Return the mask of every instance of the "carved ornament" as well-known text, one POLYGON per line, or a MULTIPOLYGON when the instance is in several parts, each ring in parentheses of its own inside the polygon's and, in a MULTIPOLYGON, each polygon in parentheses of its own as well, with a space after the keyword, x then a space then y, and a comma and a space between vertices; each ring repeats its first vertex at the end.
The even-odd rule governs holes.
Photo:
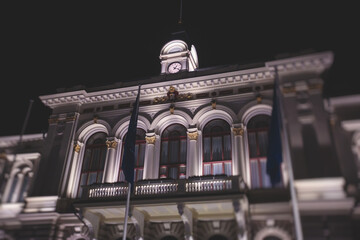
POLYGON ((107 148, 111 148, 115 149, 117 145, 117 142, 114 140, 110 140, 112 141, 107 140, 106 142, 107 148))
POLYGON ((234 126, 233 131, 234 135, 237 136, 243 136, 244 132, 244 129, 240 127, 239 128, 235 128, 234 126))
POLYGON ((155 136, 151 136, 151 137, 146 136, 145 139, 147 144, 155 144, 156 138, 155 136))
POLYGON ((198 136, 198 132, 194 131, 196 132, 188 132, 187 134, 189 139, 192 140, 197 140, 198 136))
POLYGON ((78 153, 80 152, 81 146, 78 144, 74 144, 74 151, 78 153))

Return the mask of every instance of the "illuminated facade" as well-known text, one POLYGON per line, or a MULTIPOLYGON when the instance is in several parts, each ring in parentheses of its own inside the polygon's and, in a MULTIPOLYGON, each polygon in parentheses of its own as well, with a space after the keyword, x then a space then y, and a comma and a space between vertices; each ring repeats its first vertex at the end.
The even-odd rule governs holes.
POLYGON ((136 82, 124 82, 121 87, 116 86, 105 89, 68 90, 64 92, 40 97, 43 103, 52 109, 47 135, 25 135, 22 144, 18 147, 18 136, 0 137, 0 170, 1 178, 0 239, 122 239, 127 188, 121 166, 124 139, 126 135, 132 107, 136 97, 138 84, 141 84, 140 101, 136 147, 135 187, 131 197, 131 213, 127 234, 128 239, 221 239, 295 239, 295 227, 289 187, 288 165, 285 160, 282 165, 282 183, 272 189, 266 170, 266 152, 271 111, 275 68, 279 75, 283 114, 286 124, 288 144, 293 168, 304 239, 355 239, 359 239, 360 209, 357 205, 358 189, 357 184, 360 174, 360 112, 360 96, 346 96, 327 99, 322 99, 323 73, 331 68, 333 61, 333 52, 322 52, 266 62, 251 68, 237 65, 200 69, 195 47, 179 38, 166 44, 160 53, 161 75, 136 82))

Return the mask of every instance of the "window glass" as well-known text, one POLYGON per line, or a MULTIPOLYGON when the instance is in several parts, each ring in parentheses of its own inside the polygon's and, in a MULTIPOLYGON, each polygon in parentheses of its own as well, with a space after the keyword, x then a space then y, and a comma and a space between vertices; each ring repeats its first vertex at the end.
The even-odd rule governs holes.
POLYGON ((186 166, 187 144, 187 129, 183 126, 179 124, 174 124, 169 126, 162 132, 161 139, 161 148, 160 165, 159 172, 161 178, 171 178, 176 179, 185 177, 186 171, 186 166))
MULTIPOLYGON (((138 128, 137 127, 136 135, 135 150, 134 148, 135 154, 135 159, 134 168, 135 166, 134 173, 134 180, 135 182, 142 179, 143 177, 143 170, 145 154, 146 144, 145 136, 146 134, 145 130, 138 128)), ((121 168, 121 165, 123 160, 124 146, 126 139, 126 134, 123 141, 122 142, 122 154, 120 164, 118 181, 125 181, 125 177, 123 172, 121 168)))
POLYGON ((222 174, 231 175, 231 163, 232 159, 231 152, 232 151, 231 144, 231 138, 230 125, 226 121, 219 119, 215 119, 206 124, 203 130, 203 175, 213 175, 222 174))
POLYGON ((106 142, 106 134, 102 132, 99 132, 94 134, 87 140, 85 148, 85 152, 80 176, 81 176, 78 187, 78 192, 77 194, 79 198, 82 193, 83 186, 92 184, 93 183, 100 183, 102 180, 102 176, 104 168, 105 161, 107 149, 106 142))
POLYGON ((204 164, 203 173, 203 175, 211 175, 211 164, 204 164))
POLYGON ((211 147, 210 145, 211 141, 211 137, 204 137, 204 138, 203 154, 204 162, 210 161, 211 159, 211 147))
POLYGON ((224 151, 223 156, 224 154, 224 160, 228 160, 232 158, 231 155, 231 136, 229 135, 225 135, 224 138, 224 151))
POLYGON ((167 141, 163 141, 161 145, 162 145, 161 148, 161 163, 166 163, 168 158, 168 154, 167 156, 168 150, 168 143, 167 141))
POLYGON ((213 166, 213 175, 215 175, 222 174, 223 172, 223 164, 221 163, 214 163, 213 166))
POLYGON ((231 174, 231 163, 227 162, 225 164, 224 162, 224 166, 225 174, 228 176, 232 175, 231 174))
POLYGON ((144 166, 144 162, 145 154, 146 144, 144 143, 139 143, 140 148, 139 151, 139 155, 138 160, 139 158, 138 165, 139 166, 144 166))
POLYGON ((248 133, 247 138, 248 136, 249 155, 250 165, 251 183, 253 188, 267 188, 271 187, 270 179, 266 171, 266 158, 268 143, 268 133, 270 122, 270 116, 266 115, 258 115, 250 119, 247 126, 248 133))

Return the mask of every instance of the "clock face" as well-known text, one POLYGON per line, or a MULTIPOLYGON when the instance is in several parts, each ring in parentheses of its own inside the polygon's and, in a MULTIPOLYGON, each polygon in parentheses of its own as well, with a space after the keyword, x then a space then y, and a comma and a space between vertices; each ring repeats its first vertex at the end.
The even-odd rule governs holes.
POLYGON ((177 62, 173 62, 175 63, 171 63, 168 67, 169 74, 170 73, 176 73, 180 71, 182 66, 181 63, 177 62))

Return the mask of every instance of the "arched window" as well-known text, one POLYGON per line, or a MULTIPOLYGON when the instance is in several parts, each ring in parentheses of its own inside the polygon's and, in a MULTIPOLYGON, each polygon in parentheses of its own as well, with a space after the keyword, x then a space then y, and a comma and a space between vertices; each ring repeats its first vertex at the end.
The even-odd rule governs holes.
POLYGON ((229 176, 232 175, 231 168, 231 163, 232 159, 231 155, 231 135, 230 128, 229 124, 225 121, 220 119, 215 119, 206 124, 203 131, 203 175, 210 175, 225 174, 229 176))
POLYGON ((249 156, 250 162, 251 182, 253 188, 264 188, 271 187, 270 179, 266 171, 267 148, 268 146, 268 133, 270 122, 270 116, 262 114, 252 117, 247 125, 248 136, 249 156))
POLYGON ((78 197, 81 197, 82 191, 83 186, 91 185, 93 183, 101 183, 102 179, 105 161, 107 149, 106 142, 106 134, 102 132, 99 132, 92 135, 88 140, 86 144, 83 162, 82 164, 81 175, 78 188, 78 194, 77 192, 78 197))
POLYGON ((161 138, 161 146, 160 167, 159 171, 160 178, 172 178, 174 179, 185 178, 186 170, 186 164, 187 142, 187 131, 185 127, 179 124, 173 124, 166 128, 163 132, 161 138))
MULTIPOLYGON (((145 131, 142 129, 137 128, 136 136, 135 149, 135 161, 136 161, 134 165, 135 166, 134 170, 135 172, 134 173, 135 181, 141 180, 143 177, 144 160, 145 156, 146 141, 145 140, 145 131)), ((126 136, 125 134, 124 140, 122 146, 122 154, 120 164, 120 171, 118 181, 125 181, 125 176, 121 168, 122 163, 123 159, 124 147, 126 136)))

